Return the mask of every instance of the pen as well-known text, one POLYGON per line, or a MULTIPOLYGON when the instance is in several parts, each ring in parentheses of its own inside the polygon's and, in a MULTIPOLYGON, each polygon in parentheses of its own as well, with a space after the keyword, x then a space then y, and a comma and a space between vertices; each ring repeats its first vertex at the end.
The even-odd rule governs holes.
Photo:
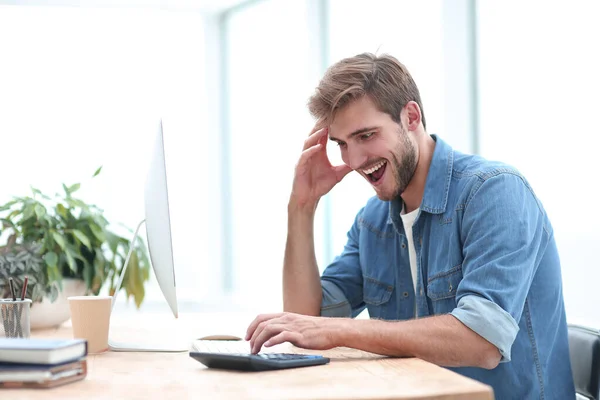
POLYGON ((21 300, 23 301, 25 298, 27 291, 28 280, 28 276, 25 276, 23 285, 21 295, 21 300))
POLYGON ((9 284, 12 297, 13 301, 17 301, 16 296, 13 282, 13 278, 11 276, 9 279, 9 284))

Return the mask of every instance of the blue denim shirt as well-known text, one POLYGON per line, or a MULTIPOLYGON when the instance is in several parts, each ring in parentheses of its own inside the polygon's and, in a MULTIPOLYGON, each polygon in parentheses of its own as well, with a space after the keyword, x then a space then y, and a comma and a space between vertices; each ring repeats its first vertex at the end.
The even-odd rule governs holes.
POLYGON ((419 212, 412 228, 417 260, 417 288, 413 288, 410 270, 408 244, 400 214, 402 207, 401 199, 385 203, 374 196, 359 212, 349 232, 344 250, 324 271, 321 280, 323 295, 321 314, 325 316, 355 317, 366 307, 371 318, 402 320, 415 318, 415 306, 418 317, 449 313, 497 347, 502 357, 499 365, 491 370, 474 367, 449 368, 459 373, 491 385, 497 399, 575 399, 569 355, 567 329, 563 299, 560 263, 551 224, 541 203, 523 176, 511 166, 455 151, 438 137, 434 136, 436 143, 419 212))

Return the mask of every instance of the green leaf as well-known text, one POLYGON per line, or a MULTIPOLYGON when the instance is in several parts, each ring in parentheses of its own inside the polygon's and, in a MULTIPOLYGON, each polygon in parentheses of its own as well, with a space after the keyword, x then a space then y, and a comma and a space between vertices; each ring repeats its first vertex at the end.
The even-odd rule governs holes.
POLYGON ((61 249, 66 250, 66 243, 64 237, 62 236, 57 232, 56 231, 52 231, 52 236, 56 242, 61 248, 61 249))
POLYGON ((47 252, 43 257, 44 261, 45 261, 47 266, 50 267, 56 267, 58 261, 58 257, 56 253, 54 252, 47 252))
POLYGON ((51 266, 49 266, 47 270, 49 282, 59 281, 62 277, 62 276, 56 264, 51 266))
POLYGON ((36 216, 37 214, 38 219, 40 219, 44 217, 46 213, 46 211, 45 207, 40 204, 36 204, 34 209, 35 211, 36 216))
POLYGON ((50 227, 55 225, 53 218, 49 215, 47 213, 43 219, 46 223, 46 225, 50 227))
POLYGON ((31 294, 31 299, 34 301, 40 300, 42 299, 44 294, 42 291, 41 285, 37 284, 39 285, 33 285, 33 288, 31 294))
POLYGON ((70 196, 70 194, 69 189, 63 182, 62 186, 64 190, 67 197, 68 199, 70 196))
POLYGON ((82 255, 75 250, 75 247, 72 246, 68 248, 71 255, 74 259, 79 260, 83 263, 87 263, 87 259, 82 255))
POLYGON ((80 188, 80 184, 79 183, 75 183, 77 184, 74 184, 69 187, 68 188, 69 193, 71 194, 75 192, 80 188))
POLYGON ((14 223, 10 220, 5 218, 0 218, 0 222, 2 222, 4 228, 8 227, 12 227, 14 229, 16 228, 14 223))
POLYGON ((23 207, 23 220, 26 220, 32 217, 33 217, 34 213, 35 213, 35 209, 34 205, 30 204, 27 205, 23 207))
POLYGON ((92 249, 90 241, 88 237, 82 232, 79 230, 75 229, 72 231, 75 237, 86 247, 91 250, 92 249))
POLYGON ((79 207, 83 209, 88 209, 89 207, 87 204, 80 200, 72 198, 67 198, 66 201, 69 206, 73 208, 79 207))
POLYGON ((95 172, 93 175, 93 177, 97 176, 101 171, 102 170, 102 166, 100 166, 95 172))
POLYGON ((6 217, 9 219, 15 217, 20 214, 22 210, 18 209, 14 210, 6 217))
POLYGON ((93 268, 89 263, 85 263, 83 270, 83 277, 86 284, 86 286, 89 290, 92 286, 92 281, 94 273, 93 268))
POLYGON ((59 215, 66 219, 68 218, 68 212, 64 205, 62 203, 58 203, 56 207, 56 209, 59 215))
POLYGON ((0 211, 4 211, 9 209, 15 204, 19 201, 15 200, 12 200, 7 203, 1 206, 0 207, 0 211))
POLYGON ((145 244, 141 237, 138 237, 138 245, 137 252, 140 259, 140 265, 142 276, 145 281, 149 279, 150 262, 145 244))
POLYGON ((59 294, 59 292, 55 286, 52 286, 51 289, 50 296, 50 300, 53 304, 57 299, 59 294))
POLYGON ((101 279, 101 282, 104 281, 105 275, 105 270, 106 262, 101 250, 100 249, 96 249, 95 253, 94 262, 93 260, 95 276, 101 279))
POLYGON ((128 280, 127 289, 132 292, 136 306, 139 308, 143 300, 144 294, 144 288, 140 268, 139 260, 136 252, 133 252, 130 259, 128 269, 127 268, 128 280))
POLYGON ((94 295, 98 295, 102 286, 103 282, 103 278, 100 278, 102 277, 96 275, 93 279, 92 282, 91 288, 92 292, 94 295))
POLYGON ((119 243, 119 237, 114 234, 110 232, 107 232, 106 239, 107 242, 110 250, 111 250, 112 254, 115 255, 117 254, 117 250, 119 243))
POLYGON ((96 238, 101 242, 105 242, 106 240, 106 236, 102 228, 96 224, 94 223, 93 223, 89 225, 89 227, 96 238))
POLYGON ((77 265, 73 256, 70 251, 67 250, 65 253, 70 270, 74 272, 75 273, 77 273, 77 265))

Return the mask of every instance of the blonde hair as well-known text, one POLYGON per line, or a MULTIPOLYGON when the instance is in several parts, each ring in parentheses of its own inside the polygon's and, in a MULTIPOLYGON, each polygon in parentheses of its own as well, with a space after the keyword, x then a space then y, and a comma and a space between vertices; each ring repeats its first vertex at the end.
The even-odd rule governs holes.
POLYGON ((395 122, 400 123, 400 113, 409 101, 415 101, 420 107, 423 125, 426 128, 425 117, 419 91, 413 79, 405 66, 392 56, 385 54, 379 56, 369 53, 364 53, 344 59, 331 66, 326 72, 308 103, 309 112, 324 126, 331 124, 337 112, 350 102, 364 96, 369 96, 379 110, 390 115, 395 122))

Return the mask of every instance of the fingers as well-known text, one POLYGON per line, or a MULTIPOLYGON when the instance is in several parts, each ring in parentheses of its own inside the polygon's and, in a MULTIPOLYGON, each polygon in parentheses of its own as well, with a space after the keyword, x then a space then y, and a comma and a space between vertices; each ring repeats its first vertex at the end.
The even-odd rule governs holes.
MULTIPOLYGON (((265 329, 271 330, 273 325, 280 325, 285 322, 285 313, 279 314, 279 316, 261 321, 255 329, 250 338, 250 344, 252 352, 256 349, 256 354, 259 350, 262 345, 262 341, 259 346, 258 344, 258 349, 256 345, 257 338, 261 337, 265 329)), ((268 339, 268 337, 263 340, 263 342, 268 339)))
POLYGON ((311 158, 324 148, 321 144, 318 144, 308 149, 303 151, 301 155, 297 165, 298 171, 303 171, 307 168, 307 164, 310 162, 311 158))
POLYGON ((315 124, 309 135, 309 136, 321 129, 326 127, 326 120, 324 119, 319 119, 315 124))
POLYGON ((251 323, 247 329, 245 340, 250 340, 254 334, 259 324, 265 321, 276 318, 280 317, 285 314, 283 313, 275 313, 271 314, 262 314, 257 316, 251 323))
POLYGON ((285 342, 289 342, 297 346, 301 338, 301 334, 295 332, 287 331, 283 331, 273 336, 269 339, 263 344, 266 347, 271 347, 285 342))
POLYGON ((311 131, 309 135, 310 136, 316 132, 317 131, 321 129, 323 129, 323 127, 319 124, 318 123, 316 124, 315 125, 311 131))
POLYGON ((301 163, 303 161, 307 162, 314 154, 318 153, 319 150, 323 149, 323 145, 319 143, 303 151, 300 158, 301 163))
POLYGON ((303 150, 306 150, 320 142, 323 138, 323 137, 327 138, 328 128, 323 128, 311 133, 310 136, 305 140, 303 150))
POLYGON ((254 331, 250 339, 250 345, 251 353, 256 354, 260 350, 260 346, 257 351, 255 348, 256 338, 260 336, 265 328, 266 328, 267 324, 271 322, 273 320, 268 320, 270 321, 264 321, 260 323, 254 331))
POLYGON ((345 164, 344 164, 334 167, 334 168, 336 175, 337 181, 340 182, 346 175, 352 171, 352 168, 345 164))
POLYGON ((274 336, 276 336, 285 331, 285 324, 274 323, 271 321, 268 322, 264 322, 256 332, 251 341, 251 354, 257 354, 261 349, 263 344, 274 336))

